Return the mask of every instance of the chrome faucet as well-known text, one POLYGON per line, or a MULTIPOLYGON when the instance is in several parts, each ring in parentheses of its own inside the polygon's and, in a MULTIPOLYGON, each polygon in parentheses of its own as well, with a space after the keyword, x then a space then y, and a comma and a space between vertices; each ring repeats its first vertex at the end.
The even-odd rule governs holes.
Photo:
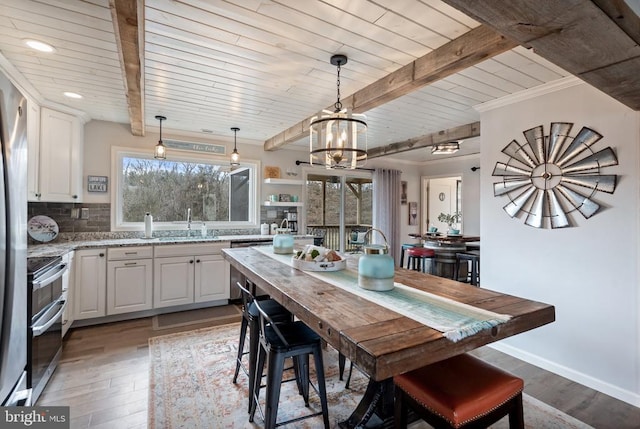
POLYGON ((190 234, 191 228, 192 217, 191 214, 191 208, 188 208, 187 211, 187 229, 189 234, 190 234))

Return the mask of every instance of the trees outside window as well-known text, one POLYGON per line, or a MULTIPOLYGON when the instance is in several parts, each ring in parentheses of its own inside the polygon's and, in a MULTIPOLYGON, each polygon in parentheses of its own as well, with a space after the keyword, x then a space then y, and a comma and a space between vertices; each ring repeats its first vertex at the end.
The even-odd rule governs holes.
POLYGON ((192 221, 216 225, 257 224, 255 210, 256 192, 255 179, 257 170, 256 165, 244 165, 232 171, 227 160, 215 160, 182 158, 178 160, 157 160, 146 154, 119 152, 117 157, 117 204, 116 226, 124 227, 142 223, 146 212, 153 214, 155 225, 169 227, 173 222, 186 222, 188 209, 191 209, 192 221))

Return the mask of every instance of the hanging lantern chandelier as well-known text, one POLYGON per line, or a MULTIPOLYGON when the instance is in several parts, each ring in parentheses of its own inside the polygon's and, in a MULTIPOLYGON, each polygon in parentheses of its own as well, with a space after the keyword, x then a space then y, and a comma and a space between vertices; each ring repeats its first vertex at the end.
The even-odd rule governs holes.
POLYGON ((155 145, 154 157, 155 159, 159 159, 163 160, 166 159, 166 148, 163 143, 162 138, 162 121, 167 119, 166 117, 158 115, 154 118, 160 121, 160 137, 158 142, 156 146, 155 145))
POLYGON ((236 139, 237 133, 240 129, 237 127, 232 127, 231 129, 234 133, 234 147, 233 151, 231 155, 231 160, 230 164, 232 168, 238 167, 240 165, 239 161, 240 157, 239 153, 237 150, 237 143, 236 139))
POLYGON ((330 60, 331 64, 337 66, 337 100, 334 106, 334 111, 324 110, 312 118, 310 124, 310 165, 321 165, 328 169, 342 168, 347 169, 354 169, 362 166, 366 163, 367 155, 367 127, 365 115, 352 113, 350 109, 343 108, 340 98, 340 76, 341 66, 347 63, 347 57, 343 55, 333 55, 330 60))

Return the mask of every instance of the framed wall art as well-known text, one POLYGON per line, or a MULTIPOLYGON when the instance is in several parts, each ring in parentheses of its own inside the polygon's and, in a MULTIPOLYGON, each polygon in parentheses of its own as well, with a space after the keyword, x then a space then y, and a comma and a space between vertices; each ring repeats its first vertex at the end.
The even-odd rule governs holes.
POLYGON ((417 225, 418 209, 418 203, 416 202, 410 202, 408 203, 409 211, 409 216, 408 223, 410 225, 417 225))
POLYGON ((401 181, 401 203, 402 205, 406 205, 407 203, 407 181, 401 181))

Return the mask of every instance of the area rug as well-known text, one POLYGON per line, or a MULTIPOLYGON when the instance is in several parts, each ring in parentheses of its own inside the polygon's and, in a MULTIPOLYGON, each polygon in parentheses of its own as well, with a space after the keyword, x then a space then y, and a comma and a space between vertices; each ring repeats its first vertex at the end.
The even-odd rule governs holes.
MULTIPOLYGON (((150 362, 150 374, 148 427, 160 429, 187 428, 199 429, 208 428, 254 428, 263 427, 263 419, 256 413, 255 423, 249 423, 247 411, 248 403, 247 376, 241 371, 236 385, 232 383, 239 332, 239 323, 149 338, 150 362)), ((354 369, 350 389, 345 389, 344 384, 338 377, 337 352, 328 346, 323 355, 324 360, 331 427, 338 428, 338 422, 345 420, 356 406, 365 391, 367 383, 366 377, 354 369)), ((589 429, 587 425, 525 394, 523 399, 526 429, 589 429)), ((317 395, 312 391, 310 395, 310 407, 306 409, 294 383, 283 383, 278 413, 278 422, 321 410, 317 395)), ((323 427, 321 416, 281 427, 290 429, 323 427)), ((508 428, 508 422, 506 418, 493 425, 492 429, 508 428)), ((431 427, 423 422, 417 422, 409 427, 414 429, 431 427)), ((261 402, 264 403, 264 389, 261 390, 261 402)))
POLYGON ((153 330, 161 330, 203 323, 211 323, 217 325, 222 325, 240 321, 242 313, 238 305, 227 305, 223 306, 219 306, 164 314, 153 316, 152 323, 153 330))

